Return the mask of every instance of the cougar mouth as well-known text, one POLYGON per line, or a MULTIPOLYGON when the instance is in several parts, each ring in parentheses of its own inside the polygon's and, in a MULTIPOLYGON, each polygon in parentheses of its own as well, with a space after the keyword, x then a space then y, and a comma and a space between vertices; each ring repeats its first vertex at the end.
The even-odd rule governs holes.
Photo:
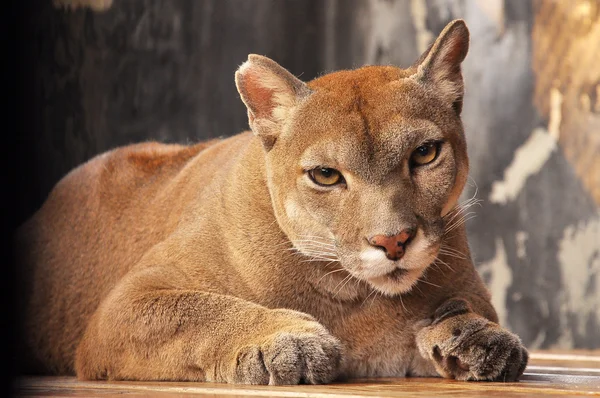
POLYGON ((387 274, 386 276, 391 279, 395 281, 399 281, 400 280, 408 274, 408 270, 403 268, 396 268, 396 269, 387 274))

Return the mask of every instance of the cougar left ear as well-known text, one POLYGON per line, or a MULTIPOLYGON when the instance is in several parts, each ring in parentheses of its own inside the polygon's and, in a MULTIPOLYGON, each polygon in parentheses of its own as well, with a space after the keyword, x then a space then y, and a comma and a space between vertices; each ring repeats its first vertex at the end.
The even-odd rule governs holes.
POLYGON ((271 149, 281 131, 282 125, 289 114, 290 110, 311 92, 307 85, 271 59, 258 55, 250 54, 247 61, 240 66, 235 75, 236 86, 248 111, 249 124, 254 133, 260 138, 266 151, 271 149))
POLYGON ((454 20, 447 25, 427 51, 425 51, 414 66, 416 67, 416 73, 412 76, 423 84, 431 85, 451 103, 457 114, 461 114, 464 89, 463 80, 461 70, 461 64, 467 54, 469 46, 469 32, 464 20, 454 20))

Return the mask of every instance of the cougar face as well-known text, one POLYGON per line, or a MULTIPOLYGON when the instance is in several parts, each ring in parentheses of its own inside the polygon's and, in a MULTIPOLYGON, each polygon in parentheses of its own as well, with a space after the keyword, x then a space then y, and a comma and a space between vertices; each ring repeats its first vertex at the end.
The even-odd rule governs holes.
POLYGON ((462 127, 456 113, 420 92, 418 84, 410 77, 401 77, 401 70, 394 73, 384 68, 366 68, 361 70, 340 73, 312 83, 313 93, 292 115, 292 120, 267 155, 271 190, 281 226, 299 251, 316 258, 337 259, 348 272, 385 293, 393 294, 408 291, 436 257, 444 232, 444 215, 456 200, 457 176, 467 165, 462 127), (319 109, 327 109, 327 117, 314 117, 319 109), (330 82, 340 82, 343 92, 338 92, 330 82), (438 109, 433 118, 431 109, 438 109))
POLYGON ((254 55, 237 71, 236 80, 241 96, 247 106, 251 128, 262 140, 265 150, 268 184, 277 220, 297 250, 312 258, 339 262, 342 267, 355 277, 390 295, 408 291, 437 256, 444 234, 445 216, 453 208, 464 186, 468 168, 466 146, 460 116, 463 92, 460 64, 466 55, 469 35, 463 30, 450 30, 442 34, 414 66, 404 69, 388 66, 372 66, 329 74, 307 83, 302 82, 270 59, 254 55))

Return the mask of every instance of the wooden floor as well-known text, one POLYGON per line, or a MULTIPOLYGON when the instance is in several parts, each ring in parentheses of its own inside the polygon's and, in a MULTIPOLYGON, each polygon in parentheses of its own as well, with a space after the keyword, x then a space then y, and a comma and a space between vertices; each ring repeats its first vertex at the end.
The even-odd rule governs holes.
POLYGON ((571 351, 567 353, 534 352, 531 356, 530 364, 520 382, 516 383, 484 383, 460 382, 438 378, 407 378, 360 380, 347 383, 334 384, 323 386, 251 386, 205 383, 141 382, 81 382, 69 377, 29 377, 20 379, 17 384, 17 395, 29 397, 99 397, 154 396, 168 398, 184 398, 193 395, 220 397, 254 396, 263 397, 429 397, 527 397, 544 395, 558 397, 600 396, 600 352, 571 351))

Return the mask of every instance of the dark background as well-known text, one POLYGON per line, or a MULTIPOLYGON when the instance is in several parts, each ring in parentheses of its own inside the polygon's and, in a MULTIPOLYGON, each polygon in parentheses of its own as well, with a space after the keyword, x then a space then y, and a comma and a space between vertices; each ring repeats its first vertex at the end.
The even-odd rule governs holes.
POLYGON ((600 3, 596 0, 553 1, 507 0, 286 0, 117 0, 105 11, 57 9, 51 1, 15 2, 7 14, 14 33, 5 35, 14 70, 4 74, 5 86, 17 89, 4 110, 18 122, 7 134, 8 186, 13 186, 10 205, 3 207, 9 230, 29 217, 41 204, 51 188, 66 172, 97 154, 120 145, 149 140, 188 143, 212 137, 233 135, 247 128, 246 112, 234 87, 233 74, 250 52, 269 56, 305 81, 332 70, 375 64, 410 65, 450 19, 464 18, 471 30, 471 49, 464 66, 466 89, 464 116, 471 161, 471 178, 465 197, 475 194, 484 202, 468 225, 476 264, 491 290, 503 324, 520 334, 530 348, 600 348, 600 137, 600 3))

